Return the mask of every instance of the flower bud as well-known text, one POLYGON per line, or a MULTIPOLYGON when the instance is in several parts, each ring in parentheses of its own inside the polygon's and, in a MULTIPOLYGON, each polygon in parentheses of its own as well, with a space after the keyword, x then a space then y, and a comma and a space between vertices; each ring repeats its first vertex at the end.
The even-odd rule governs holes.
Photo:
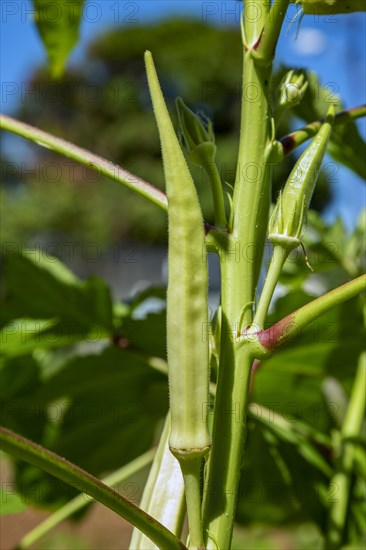
POLYGON ((299 158, 292 171, 287 181, 284 189, 280 194, 269 224, 269 239, 274 245, 278 244, 290 250, 299 244, 305 216, 309 207, 313 192, 320 170, 321 164, 325 154, 334 119, 334 108, 332 105, 329 110, 325 121, 311 143, 299 158))
POLYGON ((198 115, 186 106, 181 98, 177 98, 176 104, 179 122, 179 131, 182 145, 186 151, 189 159, 193 162, 201 166, 206 165, 213 162, 216 154, 216 146, 214 142, 214 135, 212 123, 206 116, 202 114, 198 115))
POLYGON ((308 82, 305 73, 302 71, 298 71, 290 70, 283 78, 279 86, 279 97, 275 115, 276 122, 279 120, 285 111, 299 104, 303 98, 308 86, 308 82))

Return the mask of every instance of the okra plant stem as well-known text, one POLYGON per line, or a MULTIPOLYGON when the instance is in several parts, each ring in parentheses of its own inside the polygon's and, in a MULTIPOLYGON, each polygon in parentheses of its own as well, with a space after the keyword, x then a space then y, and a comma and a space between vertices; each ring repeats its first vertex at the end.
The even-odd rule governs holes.
POLYGON ((239 330, 240 309, 236 295, 242 291, 242 270, 237 268, 243 265, 235 261, 235 257, 228 253, 232 248, 235 241, 233 236, 229 234, 225 249, 221 249, 221 283, 222 287, 221 302, 222 311, 220 355, 212 435, 212 446, 206 469, 203 505, 203 522, 206 548, 211 549, 219 549, 230 548, 235 512, 243 449, 245 440, 247 398, 250 380, 252 359, 247 353, 237 349, 239 330))
POLYGON ((200 482, 201 478, 202 457, 198 456, 186 460, 182 459, 179 461, 183 476, 185 489, 187 497, 187 513, 189 521, 189 548, 193 550, 204 550, 204 545, 202 525, 201 500, 201 486, 200 482))
POLYGON ((222 184, 221 179, 216 163, 213 161, 209 163, 207 161, 203 166, 203 167, 208 177, 210 183, 211 189, 214 205, 215 219, 215 223, 217 227, 226 227, 227 222, 226 217, 223 195, 222 184))
POLYGON ((164 193, 150 184, 133 174, 128 172, 119 166, 87 150, 77 146, 72 143, 52 135, 37 128, 11 118, 5 115, 0 115, 0 129, 6 130, 23 137, 41 146, 51 150, 75 161, 112 179, 136 192, 158 206, 165 211, 167 211, 167 199, 164 193))
POLYGON ((183 543, 167 529, 152 517, 145 513, 137 506, 87 472, 63 458, 35 443, 5 428, 0 427, 0 442, 2 446, 2 450, 43 470, 57 478, 80 490, 82 488, 85 493, 94 498, 109 508, 145 533, 159 548, 173 550, 186 549, 183 543))
MULTIPOLYGON (((257 17, 243 21, 244 56, 240 142, 233 200, 234 213, 225 250, 221 250, 220 258, 221 268, 221 285, 222 329, 218 380, 214 414, 212 450, 208 462, 203 505, 203 521, 207 548, 230 549, 246 429, 246 414, 251 368, 253 358, 248 349, 237 346, 237 339, 241 329, 238 323, 248 326, 252 321, 252 307, 263 254, 269 212, 271 185, 268 162, 273 140, 273 124, 269 93, 273 52, 271 47, 270 56, 265 49, 259 63, 254 59, 253 48, 258 42, 269 12, 269 3, 263 0, 256 3, 257 17)), ((275 29, 268 30, 274 47, 281 27, 276 17, 275 29)), ((282 20, 286 10, 282 10, 282 20)))
MULTIPOLYGON (((233 342, 227 342, 220 357, 221 364, 219 368, 219 373, 215 406, 213 432, 213 444, 208 463, 208 477, 205 486, 203 509, 203 519, 206 548, 214 550, 230 548, 235 514, 238 487, 242 463, 243 450, 246 436, 246 418, 247 398, 250 380, 252 358, 246 353, 237 353, 233 342)), ((223 331, 228 329, 227 323, 223 321, 223 331)), ((228 341, 230 336, 226 334, 228 341)))
MULTIPOLYGON (((270 202, 270 171, 268 165, 268 161, 271 145, 271 111, 268 94, 271 72, 271 67, 256 66, 250 50, 244 53, 242 113, 241 133, 236 177, 233 200, 234 217, 233 221, 232 234, 236 239, 235 244, 239 249, 239 260, 234 258, 235 270, 240 270, 242 275, 240 287, 236 289, 237 293, 236 303, 238 309, 253 301, 262 258, 267 227, 270 202)), ((247 308, 243 321, 246 325, 251 323, 251 308, 247 308)), ((235 321, 238 322, 240 315, 238 310, 235 321)))
MULTIPOLYGON (((309 139, 317 134, 321 127, 325 119, 315 121, 281 138, 279 141, 280 145, 281 143, 283 158, 291 153, 309 139)), ((357 107, 337 113, 334 118, 334 126, 343 125, 366 116, 366 105, 357 107)))
POLYGON ((257 60, 260 60, 267 64, 272 61, 284 18, 289 4, 289 0, 275 0, 272 4, 270 11, 267 15, 262 32, 257 42, 254 47, 254 53, 257 60))
POLYGON ((260 342, 263 347, 265 354, 269 355, 277 348, 287 343, 300 334, 305 327, 322 315, 334 307, 366 291, 366 275, 362 275, 338 287, 315 299, 288 315, 271 327, 258 333, 258 337, 260 342))
POLYGON ((273 253, 262 292, 261 293, 257 308, 254 316, 253 327, 257 330, 262 330, 263 328, 270 304, 274 291, 279 279, 283 266, 288 256, 288 250, 280 245, 276 245, 274 248, 273 253))
MULTIPOLYGON (((87 506, 92 500, 84 493, 82 493, 72 500, 68 502, 26 534, 20 541, 17 546, 17 550, 23 550, 36 543, 59 524, 87 506)), ((136 473, 145 468, 152 462, 157 448, 153 448, 122 467, 106 477, 102 481, 106 486, 113 487, 137 474, 136 473)))
POLYGON ((329 516, 329 523, 325 548, 328 550, 336 550, 342 547, 344 536, 344 529, 346 522, 346 517, 350 498, 351 482, 355 452, 355 445, 353 439, 358 437, 363 423, 366 401, 365 403, 366 371, 366 353, 363 353, 360 358, 352 389, 350 400, 342 426, 341 435, 340 454, 338 460, 338 465, 336 473, 332 481, 333 486, 337 488, 337 498, 332 505, 329 516))
POLYGON ((253 327, 255 331, 262 330, 271 299, 285 261, 291 251, 299 244, 304 218, 308 209, 331 132, 334 116, 334 109, 331 105, 326 119, 313 141, 303 153, 295 165, 284 188, 279 197, 269 225, 269 240, 275 245, 272 258, 256 312, 253 327))

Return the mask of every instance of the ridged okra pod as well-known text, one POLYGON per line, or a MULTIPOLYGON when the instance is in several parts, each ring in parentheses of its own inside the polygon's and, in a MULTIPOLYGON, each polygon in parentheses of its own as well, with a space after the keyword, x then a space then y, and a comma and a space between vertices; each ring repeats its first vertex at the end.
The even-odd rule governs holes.
POLYGON ((308 209, 319 174, 322 161, 326 152, 327 145, 329 140, 334 119, 334 107, 330 106, 326 119, 321 128, 311 143, 302 154, 296 163, 276 204, 269 226, 269 238, 274 245, 279 244, 291 250, 299 244, 304 222, 305 216, 308 209))
POLYGON ((209 451, 210 441, 207 419, 207 404, 209 400, 209 366, 208 343, 203 334, 208 325, 208 306, 207 302, 208 282, 208 274, 203 219, 196 190, 168 112, 161 90, 151 54, 146 51, 145 58, 149 86, 160 136, 168 202, 168 226, 169 232, 167 310, 167 343, 169 386, 171 418, 171 430, 169 445, 172 452, 180 462, 185 482, 191 547, 199 549, 202 545, 202 533, 200 483, 200 472, 202 457, 209 451))
POLYGON ((262 329, 275 288, 283 266, 291 251, 301 243, 301 237, 305 218, 317 180, 330 136, 334 119, 334 107, 330 106, 326 119, 318 133, 310 144, 297 161, 278 199, 269 224, 269 233, 268 237, 274 247, 272 258, 255 315, 253 325, 253 330, 262 329))

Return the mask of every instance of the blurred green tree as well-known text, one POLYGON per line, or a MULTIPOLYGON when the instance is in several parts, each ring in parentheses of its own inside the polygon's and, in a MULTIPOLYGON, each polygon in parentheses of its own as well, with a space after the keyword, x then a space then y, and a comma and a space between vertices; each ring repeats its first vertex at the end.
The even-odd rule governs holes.
MULTIPOLYGON (((136 26, 107 31, 90 45, 82 64, 65 74, 61 81, 53 81, 47 68, 40 68, 31 76, 26 95, 14 116, 99 154, 161 188, 164 184, 158 136, 151 110, 143 62, 143 51, 148 48, 154 52, 164 92, 173 113, 175 98, 180 95, 193 110, 201 110, 213 120, 218 150, 218 165, 223 180, 232 185, 235 173, 240 113, 241 65, 240 33, 230 28, 211 27, 198 21, 173 19, 146 26, 136 26)), ((27 241, 43 231, 85 239, 94 239, 104 245, 126 238, 142 239, 151 242, 166 242, 166 220, 164 214, 138 197, 97 175, 37 146, 30 146, 34 156, 29 163, 30 170, 22 169, 19 179, 27 184, 15 197, 12 186, 8 185, 3 197, 3 207, 9 212, 4 216, 3 239, 27 241)), ((213 222, 213 212, 208 181, 201 169, 191 166, 200 195, 207 195, 205 216, 208 222, 213 222)), ((330 199, 330 189, 324 176, 313 200, 313 206, 320 211, 330 199)), ((291 157, 274 175, 273 193, 275 197, 289 173, 292 163, 291 157)), ((289 119, 284 117, 281 133, 289 132, 289 119)), ((11 171, 7 170, 2 179, 9 182, 11 171)))

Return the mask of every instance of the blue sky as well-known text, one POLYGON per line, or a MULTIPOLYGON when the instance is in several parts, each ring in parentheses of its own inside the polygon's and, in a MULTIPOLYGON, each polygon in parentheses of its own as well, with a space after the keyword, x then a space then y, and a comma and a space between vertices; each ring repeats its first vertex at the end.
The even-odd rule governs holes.
MULTIPOLYGON (((357 13, 345 16, 307 16, 301 22, 297 38, 298 22, 290 23, 298 9, 291 4, 286 19, 287 32, 283 33, 277 50, 278 60, 290 66, 311 68, 320 74, 322 82, 330 91, 340 94, 346 107, 358 105, 365 102, 366 29, 366 17, 364 13, 357 13)), ((80 62, 83 58, 87 44, 108 27, 141 24, 173 15, 187 15, 217 25, 239 25, 241 2, 235 1, 201 0, 88 0, 84 6, 79 44, 74 50, 69 61, 70 65, 80 62)), ((33 22, 33 9, 31 0, 1 0, 1 81, 2 111, 10 115, 26 91, 26 80, 35 67, 45 62, 46 56, 33 22)), ((341 215, 349 228, 353 226, 359 212, 366 202, 365 185, 347 169, 340 167, 334 186, 335 200, 327 213, 327 218, 332 219, 337 215, 341 215)), ((359 125, 362 135, 366 136, 366 121, 359 121, 359 125)))

